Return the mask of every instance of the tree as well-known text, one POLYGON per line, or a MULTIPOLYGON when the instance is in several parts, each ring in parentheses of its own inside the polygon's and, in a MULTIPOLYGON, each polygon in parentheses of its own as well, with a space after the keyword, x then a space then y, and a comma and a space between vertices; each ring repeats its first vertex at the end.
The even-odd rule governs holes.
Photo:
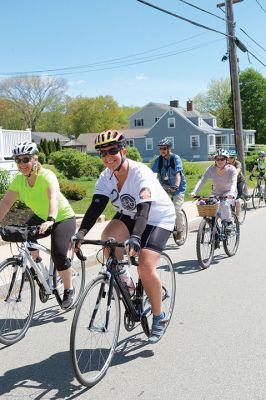
POLYGON ((118 129, 125 124, 126 118, 122 118, 121 110, 115 100, 110 96, 101 96, 93 98, 80 97, 74 98, 67 97, 67 108, 66 115, 68 126, 71 132, 74 132, 76 137, 78 137, 80 133, 91 132, 99 132, 108 129, 118 129))
POLYGON ((0 126, 1 126, 6 129, 16 129, 20 130, 23 129, 23 122, 21 118, 21 116, 17 111, 13 104, 10 100, 2 99, 0 99, 0 126))
POLYGON ((206 93, 200 93, 194 97, 193 101, 195 106, 195 109, 201 112, 208 112, 215 115, 217 119, 217 125, 221 127, 233 127, 232 108, 230 100, 231 92, 231 87, 229 78, 225 79, 221 78, 217 80, 211 80, 208 86, 208 89, 206 93))
POLYGON ((11 101, 14 107, 21 116, 25 128, 31 128, 32 132, 36 130, 36 125, 43 111, 51 111, 62 100, 66 87, 66 80, 49 77, 27 76, 23 76, 19 77, 13 77, 0 80, 0 97, 7 100, 11 101))
POLYGON ((242 107, 242 111, 243 127, 246 129, 256 129, 256 143, 262 143, 266 144, 266 78, 252 68, 249 68, 240 73, 239 79, 240 87, 240 92, 242 107))

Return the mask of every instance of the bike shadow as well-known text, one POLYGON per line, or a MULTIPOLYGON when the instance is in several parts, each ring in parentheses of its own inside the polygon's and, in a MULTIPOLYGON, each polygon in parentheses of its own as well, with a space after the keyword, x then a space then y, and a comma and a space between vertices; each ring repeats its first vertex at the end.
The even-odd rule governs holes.
MULTIPOLYGON (((190 274, 204 271, 205 269, 201 267, 198 261, 199 260, 184 260, 177 263, 173 264, 174 270, 176 272, 179 274, 190 274)), ((227 255, 223 254, 215 254, 213 258, 211 265, 207 269, 214 266, 218 266, 222 260, 229 257, 227 255)))
POLYGON ((139 337, 144 335, 143 331, 142 331, 125 338, 118 342, 115 355, 111 363, 111 367, 117 365, 123 364, 131 361, 137 358, 146 358, 150 357, 154 355, 153 351, 149 349, 142 349, 149 344, 147 338, 143 338, 139 337))
POLYGON ((3 396, 9 396, 13 398, 20 398, 22 393, 25 398, 34 398, 35 400, 44 398, 55 399, 73 399, 77 398, 88 389, 77 383, 75 380, 73 372, 71 368, 69 351, 58 353, 53 355, 47 359, 40 362, 9 370, 4 375, 0 376, 0 398, 6 398, 3 396))

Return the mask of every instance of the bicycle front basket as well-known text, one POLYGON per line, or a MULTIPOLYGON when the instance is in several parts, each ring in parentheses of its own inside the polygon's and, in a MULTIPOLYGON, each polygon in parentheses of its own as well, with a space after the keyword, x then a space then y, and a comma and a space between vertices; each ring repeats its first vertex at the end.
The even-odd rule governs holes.
POLYGON ((3 240, 9 242, 23 242, 27 241, 28 233, 28 227, 23 225, 5 225, 1 230, 1 235, 3 240))
POLYGON ((213 204, 197 204, 198 213, 200 217, 212 217, 216 216, 219 206, 220 202, 218 201, 217 203, 213 204))

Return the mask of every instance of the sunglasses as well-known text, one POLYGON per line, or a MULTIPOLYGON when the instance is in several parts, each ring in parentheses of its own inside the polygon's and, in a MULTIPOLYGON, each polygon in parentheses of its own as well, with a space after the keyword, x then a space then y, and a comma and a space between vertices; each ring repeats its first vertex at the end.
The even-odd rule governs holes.
POLYGON ((160 147, 160 151, 161 150, 165 151, 169 149, 166 147, 160 147))
POLYGON ((215 161, 224 161, 227 159, 224 157, 219 157, 215 158, 215 161))
POLYGON ((101 150, 100 149, 99 154, 101 158, 108 156, 106 155, 115 155, 119 153, 120 149, 118 148, 112 148, 109 150, 101 150))
POLYGON ((26 164, 30 162, 31 160, 31 158, 29 157, 24 157, 22 158, 16 158, 15 160, 16 164, 20 164, 21 163, 26 164))

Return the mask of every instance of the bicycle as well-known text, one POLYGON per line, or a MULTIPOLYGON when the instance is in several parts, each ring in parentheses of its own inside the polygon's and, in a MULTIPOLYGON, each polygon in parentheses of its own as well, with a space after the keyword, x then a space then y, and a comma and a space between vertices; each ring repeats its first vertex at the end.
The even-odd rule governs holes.
MULTIPOLYGON (((232 210, 233 223, 234 229, 232 232, 226 232, 227 221, 221 220, 218 212, 219 202, 212 205, 197 205, 199 213, 203 218, 199 226, 196 242, 197 257, 201 267, 205 269, 209 267, 213 259, 215 249, 220 248, 220 242, 222 242, 226 254, 230 257, 236 254, 239 245, 240 235, 239 221, 236 215, 232 210)), ((196 196, 193 198, 199 199, 208 200, 214 196, 208 197, 196 196)), ((221 201, 225 201, 227 197, 216 197, 221 201)))
MULTIPOLYGON (((181 209, 182 215, 182 223, 183 227, 182 234, 182 238, 180 239, 177 238, 177 231, 176 224, 175 224, 173 232, 173 238, 177 246, 183 246, 186 241, 188 233, 188 221, 187 216, 184 209, 183 208, 181 209)), ((166 192, 167 192, 173 202, 173 197, 172 193, 171 188, 175 188, 177 187, 166 185, 167 184, 162 184, 162 186, 166 192)))
MULTIPOLYGON (((25 335, 31 323, 34 313, 36 302, 36 291, 34 282, 35 280, 39 288, 39 298, 42 303, 46 303, 52 294, 54 295, 60 307, 62 302, 64 288, 63 283, 58 273, 55 269, 51 256, 51 251, 44 246, 32 240, 38 237, 38 232, 39 226, 10 226, 0 227, 0 233, 3 240, 16 243, 18 253, 0 263, 0 343, 7 345, 11 345, 21 340, 25 335), (37 257, 35 261, 30 254, 34 250, 38 250, 50 257, 49 267, 43 262, 41 257, 37 257)), ((74 264, 72 255, 72 267, 73 271, 72 280, 75 293, 73 308, 77 305, 85 284, 85 262, 77 260, 74 264)))
MULTIPOLYGON (((135 287, 135 292, 132 297, 119 276, 119 268, 130 264, 130 260, 117 261, 114 250, 118 247, 125 247, 124 243, 117 242, 113 239, 103 240, 83 240, 81 244, 88 244, 97 245, 109 250, 109 255, 105 263, 101 261, 102 267, 98 276, 87 285, 75 311, 71 329, 70 346, 72 364, 76 378, 84 386, 91 387, 98 383, 105 375, 112 361, 117 345, 121 320, 121 312, 120 299, 125 307, 124 317, 124 325, 127 331, 132 331, 140 323, 146 336, 150 336, 151 317, 152 313, 151 305, 139 277, 135 287)), ((169 324, 174 308, 176 287, 175 276, 171 260, 166 254, 162 253, 157 271, 162 281, 162 304, 166 317, 166 329, 169 324)))
POLYGON ((253 208, 256 209, 260 207, 261 203, 264 200, 266 203, 265 186, 265 179, 263 175, 258 175, 256 176, 252 174, 250 176, 250 180, 252 181, 254 176, 255 177, 257 178, 257 183, 254 189, 253 188, 252 199, 253 208), (263 186, 264 184, 264 188, 263 186))

